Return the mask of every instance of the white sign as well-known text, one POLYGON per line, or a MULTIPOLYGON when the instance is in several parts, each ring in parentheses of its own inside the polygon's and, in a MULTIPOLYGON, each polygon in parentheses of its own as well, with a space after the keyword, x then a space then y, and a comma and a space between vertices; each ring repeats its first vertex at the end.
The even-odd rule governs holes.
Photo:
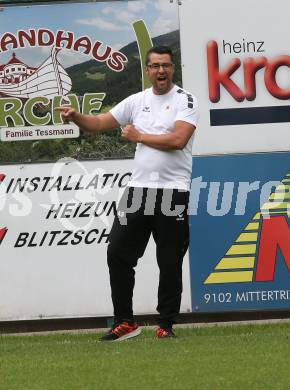
POLYGON ((67 125, 59 125, 35 126, 26 126, 21 128, 17 127, 3 128, 1 130, 1 141, 12 141, 35 140, 51 139, 62 138, 77 138, 79 135, 79 128, 73 124, 67 125))
POLYGON ((247 0, 239 1, 221 0, 217 2, 210 0, 199 1, 191 0, 183 0, 180 6, 180 25, 184 88, 195 94, 200 102, 201 117, 195 139, 194 150, 195 155, 227 153, 267 151, 284 151, 290 149, 290 55, 288 14, 290 10, 290 5, 283 0, 264 0, 263 5, 247 0))
MULTIPOLYGON (((23 320, 43 318, 87 317, 96 316, 111 316, 113 312, 106 255, 108 237, 118 202, 131 176, 132 160, 98 161, 84 162, 63 160, 54 164, 29 164, 20 166, 10 165, 0 167, 0 320, 23 320)), ((155 256, 155 246, 152 240, 136 269, 136 285, 134 293, 134 310, 136 314, 156 313, 159 272, 155 256)), ((184 312, 191 311, 189 272, 189 260, 186 256, 184 266, 184 290, 181 309, 184 312)))

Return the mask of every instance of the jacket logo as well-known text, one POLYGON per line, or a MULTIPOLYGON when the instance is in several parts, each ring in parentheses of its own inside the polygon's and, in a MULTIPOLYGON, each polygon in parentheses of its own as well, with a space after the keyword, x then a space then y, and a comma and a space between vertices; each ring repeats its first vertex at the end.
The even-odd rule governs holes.
POLYGON ((145 106, 142 111, 145 112, 150 112, 150 108, 151 107, 145 106))

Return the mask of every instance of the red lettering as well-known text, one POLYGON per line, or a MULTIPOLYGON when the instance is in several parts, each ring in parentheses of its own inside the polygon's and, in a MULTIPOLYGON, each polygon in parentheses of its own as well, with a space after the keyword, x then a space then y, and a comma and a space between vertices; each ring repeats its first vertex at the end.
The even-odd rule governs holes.
POLYGON ((91 44, 92 46, 90 39, 87 37, 80 37, 79 40, 78 38, 74 44, 73 50, 78 51, 80 47, 84 49, 83 52, 85 54, 89 54, 91 49, 91 44))
POLYGON ((244 64, 244 77, 245 91, 245 95, 246 99, 250 101, 255 99, 256 97, 256 81, 255 76, 257 72, 257 71, 266 66, 267 66, 267 61, 266 57, 259 57, 257 58, 249 58, 245 59, 244 64))
POLYGON ((103 43, 99 41, 97 41, 94 46, 92 50, 92 55, 96 60, 101 62, 106 61, 109 57, 112 50, 112 48, 108 46, 106 46, 106 48, 103 54, 100 55, 98 52, 100 47, 104 44, 103 43))
POLYGON ((67 32, 67 36, 64 35, 64 31, 61 30, 57 32, 56 39, 56 47, 62 48, 71 49, 74 39, 74 34, 71 32, 67 32), (65 46, 64 44, 63 42, 65 42, 65 46))
POLYGON ((29 33, 25 31, 22 30, 18 31, 18 35, 19 45, 20 47, 24 47, 26 46, 24 40, 26 40, 29 46, 30 46, 34 47, 36 44, 36 31, 30 28, 29 33))
POLYGON ((108 67, 117 72, 124 70, 125 64, 128 60, 126 56, 122 53, 113 51, 112 47, 106 45, 100 41, 92 41, 88 36, 82 36, 75 40, 74 33, 69 31, 59 30, 55 33, 48 29, 42 28, 38 30, 34 29, 24 30, 17 31, 17 35, 10 33, 3 34, 0 38, 0 52, 4 52, 8 50, 27 47, 35 47, 36 45, 40 47, 55 46, 58 48, 63 48, 73 50, 88 55, 90 55, 99 62, 107 62, 108 67))
POLYGON ((255 280, 260 282, 273 281, 274 277, 277 251, 279 247, 289 271, 290 273, 290 229, 285 217, 281 216, 272 217, 272 216, 266 219, 263 219, 260 237, 259 251, 258 256, 256 274, 255 280))
POLYGON ((207 45, 208 76, 209 94, 209 98, 214 104, 220 100, 220 86, 222 85, 237 102, 242 102, 245 98, 250 101, 254 100, 256 97, 256 74, 260 69, 265 68, 264 77, 265 86, 270 94, 280 100, 286 100, 290 99, 290 88, 283 88, 278 85, 276 78, 277 71, 283 66, 290 68, 290 55, 285 55, 277 57, 270 62, 266 57, 246 58, 243 63, 244 87, 244 93, 231 78, 232 74, 240 67, 242 63, 240 59, 236 58, 232 60, 223 70, 220 70, 219 63, 218 45, 216 41, 212 40, 207 45))
POLYGON ((5 52, 5 51, 9 50, 7 48, 8 45, 12 45, 11 49, 16 49, 17 47, 17 40, 15 36, 13 34, 9 33, 4 33, 1 39, 1 51, 5 52))
POLYGON ((290 98, 290 89, 283 89, 278 86, 276 80, 276 75, 277 71, 281 66, 285 66, 290 67, 290 56, 286 55, 284 56, 280 56, 278 57, 270 63, 268 65, 265 71, 264 80, 265 78, 265 83, 266 87, 270 94, 277 98, 282 100, 286 100, 290 98))
POLYGON ((127 57, 123 54, 120 52, 113 52, 110 58, 108 59, 107 63, 110 68, 115 71, 118 72, 122 71, 124 68, 124 63, 128 61, 127 57))
POLYGON ((1 244, 8 230, 6 227, 1 229, 0 230, 0 244, 1 244))
POLYGON ((239 102, 243 101, 245 97, 243 91, 229 78, 240 66, 242 62, 238 59, 233 59, 227 67, 222 71, 220 71, 219 66, 218 50, 218 46, 216 41, 210 41, 207 45, 208 74, 209 93, 209 97, 211 101, 215 103, 220 100, 220 83, 226 89, 235 100, 239 102))
POLYGON ((53 45, 54 41, 54 36, 53 32, 47 29, 39 29, 38 34, 38 45, 41 46, 49 46, 53 45))

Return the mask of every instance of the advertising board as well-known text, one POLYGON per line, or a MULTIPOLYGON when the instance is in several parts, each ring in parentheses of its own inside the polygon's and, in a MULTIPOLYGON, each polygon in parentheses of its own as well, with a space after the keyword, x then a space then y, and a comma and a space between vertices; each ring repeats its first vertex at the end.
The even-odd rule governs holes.
POLYGON ((234 2, 223 0, 218 2, 183 0, 180 6, 180 22, 183 76, 184 87, 197 95, 200 103, 201 116, 194 144, 193 177, 191 192, 191 230, 190 263, 193 312, 285 309, 290 307, 289 279, 290 275, 289 250, 289 182, 290 112, 289 108, 290 92, 289 86, 290 74, 288 4, 282 0, 273 2, 269 0, 254 4, 250 1, 234 2))
MULTIPOLYGON (((1 214, 0 223, 0 320, 21 320, 28 319, 103 316, 112 316, 109 278, 106 257, 108 238, 113 219, 117 212, 117 204, 131 174, 132 160, 116 160, 83 162, 65 159, 56 163, 15 165, 1 166, 0 203, 1 214)), ((151 241, 136 270, 136 285, 134 299, 134 309, 137 314, 154 313, 157 303, 158 269, 155 259, 155 249, 151 241)), ((182 306, 183 312, 190 309, 189 269, 187 256, 185 263, 185 289, 182 306)))
POLYGON ((290 231, 289 226, 290 194, 289 190, 290 176, 290 155, 285 152, 268 153, 196 157, 194 164, 201 176, 194 178, 191 207, 191 236, 190 257, 192 297, 193 311, 200 312, 211 311, 215 312, 226 311, 286 309, 290 307, 290 291, 289 287, 290 267, 290 231))
POLYGON ((139 91, 148 86, 148 81, 143 73, 144 52, 154 44, 168 43, 176 54, 177 65, 176 80, 179 84, 181 80, 177 5, 166 0, 155 1, 115 1, 59 3, 55 2, 44 5, 33 5, 25 7, 3 7, 0 16, 0 122, 1 131, 0 154, 0 163, 49 162, 64 157, 72 157, 78 159, 97 159, 133 157, 135 145, 121 139, 119 129, 92 137, 80 131, 74 124, 64 124, 59 113, 54 107, 69 104, 84 114, 95 114, 108 111, 111 107, 129 95, 139 91))
POLYGON ((263 0, 262 5, 255 5, 249 0, 234 2, 223 0, 216 2, 208 0, 201 2, 193 0, 184 0, 179 8, 183 75, 183 86, 198 96, 201 112, 199 126, 195 141, 194 155, 274 151, 288 151, 290 146, 289 127, 290 114, 289 105, 290 94, 289 83, 289 72, 290 62, 288 37, 289 31, 287 15, 289 6, 285 1, 263 0), (274 23, 276 28, 270 28, 274 23))

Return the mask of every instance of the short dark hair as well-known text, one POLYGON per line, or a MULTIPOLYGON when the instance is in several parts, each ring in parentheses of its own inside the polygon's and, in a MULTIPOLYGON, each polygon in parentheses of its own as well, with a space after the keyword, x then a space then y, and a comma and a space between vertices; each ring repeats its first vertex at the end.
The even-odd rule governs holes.
POLYGON ((146 55, 145 64, 148 65, 151 52, 152 53, 163 54, 167 54, 170 56, 172 63, 173 61, 173 54, 171 48, 167 46, 163 46, 159 45, 161 46, 155 46, 149 49, 146 55))

